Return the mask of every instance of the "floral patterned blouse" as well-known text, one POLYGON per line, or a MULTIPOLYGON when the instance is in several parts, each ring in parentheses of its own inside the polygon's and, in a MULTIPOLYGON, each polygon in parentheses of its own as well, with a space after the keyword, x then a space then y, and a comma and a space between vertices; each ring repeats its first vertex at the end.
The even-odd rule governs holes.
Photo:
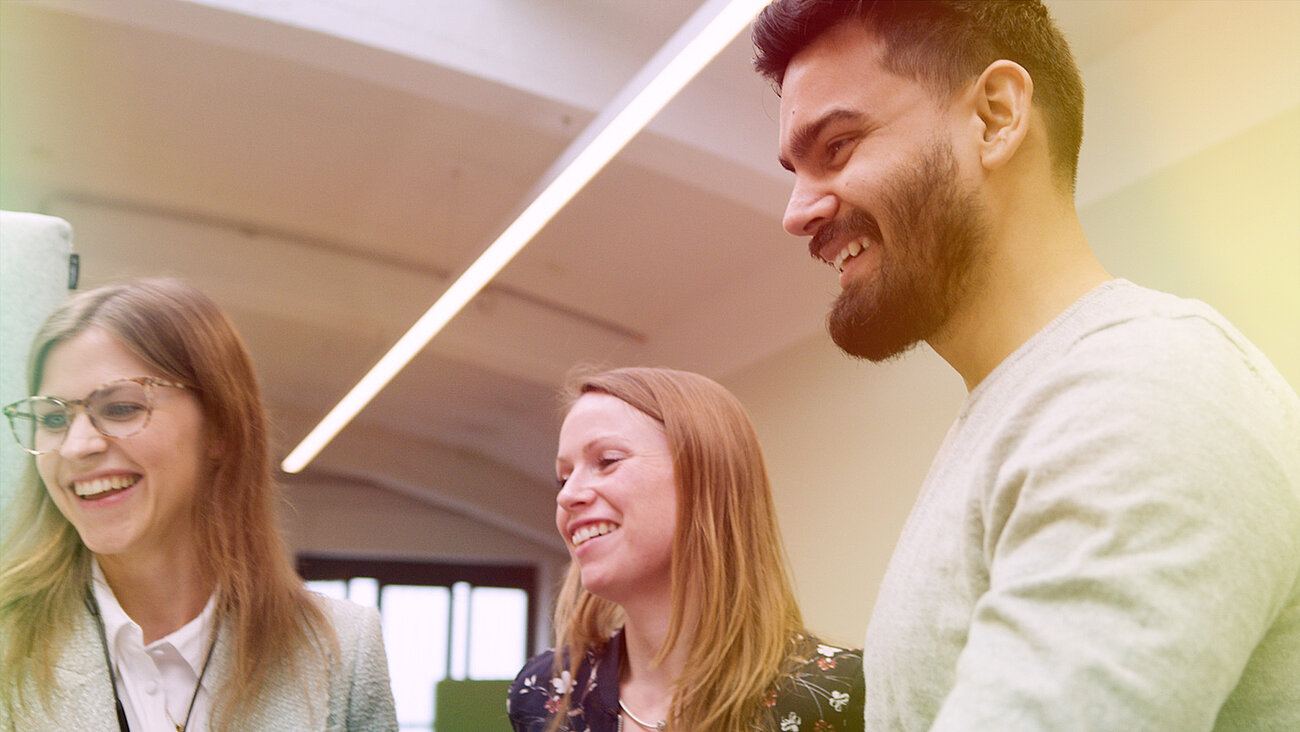
MULTIPOLYGON (((864 729, 863 716, 864 690, 860 651, 831 646, 807 635, 794 638, 791 652, 778 679, 768 691, 762 705, 767 709, 753 729, 760 732, 860 732, 864 729)), ((617 732, 621 729, 618 702, 619 661, 625 649, 621 630, 601 649, 591 650, 574 678, 568 670, 555 674, 553 649, 528 660, 510 688, 506 706, 515 732, 542 732, 558 708, 563 693, 572 686, 573 705, 559 729, 568 732, 617 732)))

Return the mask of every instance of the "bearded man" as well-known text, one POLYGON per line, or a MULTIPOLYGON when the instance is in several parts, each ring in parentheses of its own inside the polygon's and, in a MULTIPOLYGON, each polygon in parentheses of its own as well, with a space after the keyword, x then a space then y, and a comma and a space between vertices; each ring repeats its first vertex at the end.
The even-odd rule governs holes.
POLYGON ((838 269, 841 292, 827 320, 831 337, 846 353, 875 361, 892 358, 925 341, 960 374, 970 392, 928 475, 880 587, 864 646, 867 730, 1300 730, 1300 398, 1260 352, 1206 304, 1143 288, 1108 274, 1089 247, 1072 198, 1082 131, 1083 87, 1068 45, 1040 0, 827 2, 778 0, 755 23, 756 66, 780 94, 780 161, 795 177, 783 225, 792 234, 808 237, 812 256, 838 269))

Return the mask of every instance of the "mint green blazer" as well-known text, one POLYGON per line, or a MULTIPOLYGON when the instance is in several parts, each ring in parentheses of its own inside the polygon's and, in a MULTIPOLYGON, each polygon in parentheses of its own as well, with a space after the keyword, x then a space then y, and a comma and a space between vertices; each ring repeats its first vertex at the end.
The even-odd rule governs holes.
MULTIPOLYGON (((328 673, 328 694, 318 685, 313 689, 286 677, 261 700, 245 728, 250 731, 337 732, 396 732, 398 728, 377 611, 323 596, 320 600, 339 638, 340 655, 329 669, 307 666, 302 671, 321 675, 328 673)), ((88 611, 82 615, 55 670, 55 694, 52 711, 37 702, 19 710, 8 710, 0 702, 0 730, 7 732, 64 732, 71 730, 117 731, 113 694, 95 622, 88 611)), ((228 636, 220 633, 207 674, 211 688, 220 688, 230 677, 228 636)), ((28 684, 26 698, 35 700, 35 684, 28 684)))

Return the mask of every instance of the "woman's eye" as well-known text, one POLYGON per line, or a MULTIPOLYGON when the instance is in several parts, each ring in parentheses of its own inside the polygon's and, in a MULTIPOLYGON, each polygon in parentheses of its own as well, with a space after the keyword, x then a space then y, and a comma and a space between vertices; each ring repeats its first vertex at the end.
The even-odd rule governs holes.
POLYGON ((37 415, 36 420, 41 428, 48 431, 60 431, 66 429, 69 421, 66 414, 61 412, 56 412, 51 414, 41 415, 37 415))
POLYGON ((98 405, 96 411, 98 417, 111 421, 128 421, 147 411, 148 407, 146 405, 130 401, 119 401, 102 405, 98 405))
POLYGON ((566 475, 563 477, 557 477, 556 482, 556 486, 557 490, 563 489, 564 486, 568 479, 566 475))

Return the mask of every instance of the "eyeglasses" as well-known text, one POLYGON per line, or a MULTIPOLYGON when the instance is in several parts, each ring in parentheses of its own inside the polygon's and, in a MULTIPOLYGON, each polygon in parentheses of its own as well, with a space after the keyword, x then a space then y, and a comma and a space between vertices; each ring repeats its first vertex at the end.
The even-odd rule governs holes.
POLYGON ((3 407, 3 413, 8 419, 14 436, 21 448, 34 455, 52 453, 60 448, 75 417, 75 408, 79 406, 84 409, 92 425, 100 434, 110 438, 124 438, 137 434, 147 426, 154 408, 154 387, 189 388, 184 385, 154 377, 134 377, 112 381, 98 388, 83 400, 67 400, 45 396, 30 397, 3 407))

